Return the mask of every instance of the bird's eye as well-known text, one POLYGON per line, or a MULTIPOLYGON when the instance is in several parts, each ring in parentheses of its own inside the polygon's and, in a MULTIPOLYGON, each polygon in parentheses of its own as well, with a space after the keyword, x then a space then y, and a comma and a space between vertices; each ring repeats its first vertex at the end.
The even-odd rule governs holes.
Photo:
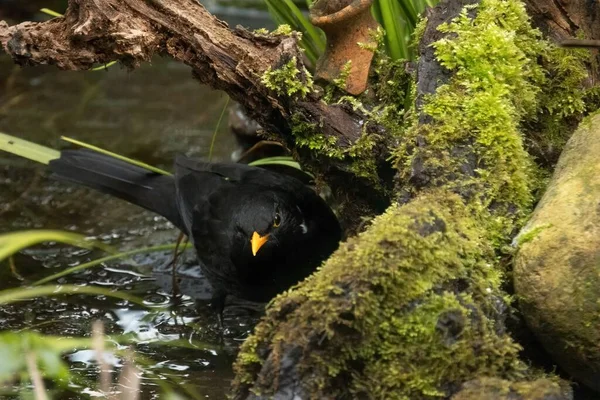
POLYGON ((275 213, 274 219, 273 222, 273 227, 275 227, 276 228, 280 226, 281 222, 281 217, 279 213, 275 213))

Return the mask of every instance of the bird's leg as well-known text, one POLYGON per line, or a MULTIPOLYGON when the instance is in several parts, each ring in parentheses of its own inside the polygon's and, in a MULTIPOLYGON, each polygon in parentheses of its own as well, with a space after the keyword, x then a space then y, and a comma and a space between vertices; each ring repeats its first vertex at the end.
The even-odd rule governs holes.
MULTIPOLYGON (((179 249, 181 243, 185 235, 181 231, 177 240, 176 245, 171 263, 172 267, 172 287, 173 297, 176 298, 180 297, 179 286, 176 277, 176 269, 178 258, 180 254, 179 249)), ((186 239, 187 242, 187 236, 186 239)))
POLYGON ((211 302, 211 306, 217 314, 218 323, 220 331, 223 332, 224 330, 224 325, 223 316, 225 304, 226 297, 227 295, 225 291, 218 289, 216 289, 213 294, 211 302))

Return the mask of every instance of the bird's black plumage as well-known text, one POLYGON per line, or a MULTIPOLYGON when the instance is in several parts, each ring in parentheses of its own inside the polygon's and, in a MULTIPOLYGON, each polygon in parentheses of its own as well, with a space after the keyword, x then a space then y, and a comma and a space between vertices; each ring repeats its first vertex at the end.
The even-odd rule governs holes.
POLYGON ((330 208, 314 191, 295 178, 255 167, 238 164, 212 163, 193 160, 182 156, 177 157, 175 164, 175 176, 162 175, 97 152, 82 149, 62 151, 60 158, 50 162, 50 169, 57 178, 84 185, 120 198, 166 217, 192 240, 206 276, 219 294, 227 293, 252 301, 266 301, 306 277, 337 248, 341 235, 339 223, 330 208))

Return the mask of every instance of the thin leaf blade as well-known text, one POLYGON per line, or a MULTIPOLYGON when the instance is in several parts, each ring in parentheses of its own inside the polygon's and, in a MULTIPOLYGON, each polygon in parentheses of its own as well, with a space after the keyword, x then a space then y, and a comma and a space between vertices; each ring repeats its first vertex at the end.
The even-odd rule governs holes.
POLYGON ((101 148, 78 140, 63 136, 62 135, 60 139, 97 152, 103 154, 108 155, 115 158, 126 162, 143 168, 156 173, 164 175, 173 175, 166 171, 148 164, 109 151, 101 148))
POLYGON ((42 164, 49 164, 50 161, 60 158, 60 151, 41 145, 10 135, 0 132, 0 150, 32 160, 42 164))
POLYGON ((90 241, 83 235, 75 233, 56 230, 27 230, 23 231, 13 232, 0 235, 0 261, 1 261, 21 250, 43 242, 59 242, 83 248, 99 248, 112 254, 115 251, 111 247, 96 241, 90 241))

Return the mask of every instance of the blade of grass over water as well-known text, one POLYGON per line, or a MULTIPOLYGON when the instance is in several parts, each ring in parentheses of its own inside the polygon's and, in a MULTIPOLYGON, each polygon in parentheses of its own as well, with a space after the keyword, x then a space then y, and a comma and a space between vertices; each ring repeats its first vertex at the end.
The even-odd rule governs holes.
POLYGON ((72 351, 77 348, 89 348, 91 345, 91 338, 80 338, 64 336, 44 335, 34 331, 19 331, 17 332, 0 332, 0 343, 8 343, 16 341, 20 342, 23 338, 23 336, 27 336, 29 340, 26 340, 27 344, 31 344, 35 347, 36 342, 47 348, 50 348, 54 351, 60 352, 67 351, 72 351))
POLYGON ((13 154, 47 165, 51 160, 58 159, 61 153, 57 150, 6 134, 0 132, 0 150, 13 154))
POLYGON ((166 175, 173 175, 166 171, 145 163, 129 158, 123 156, 84 142, 73 139, 65 136, 61 136, 61 139, 70 143, 92 150, 102 154, 108 155, 115 158, 129 163, 159 174, 166 175))
POLYGON ((146 306, 141 298, 122 292, 110 290, 102 287, 94 286, 62 285, 45 285, 41 286, 10 289, 0 291, 0 305, 4 305, 14 303, 19 301, 33 299, 39 297, 46 297, 66 295, 99 295, 121 299, 142 306, 146 306))
POLYGON ((52 336, 47 336, 31 331, 0 333, 0 354, 2 354, 2 364, 0 368, 0 380, 5 384, 1 387, 7 390, 7 383, 16 376, 26 377, 28 368, 25 355, 35 353, 38 359, 36 365, 42 369, 45 378, 52 378, 59 386, 69 378, 69 370, 62 357, 64 352, 68 352, 78 348, 89 347, 89 339, 52 336))
POLYGON ((40 12, 44 13, 53 17, 61 17, 64 15, 48 8, 43 8, 39 10, 41 11, 40 12))
POLYGON ((110 62, 109 62, 100 66, 90 69, 90 71, 100 71, 105 70, 110 67, 118 63, 116 62, 118 61, 112 61, 110 62))
MULTIPOLYGON (((36 286, 41 285, 57 279, 64 276, 89 268, 99 265, 103 263, 132 256, 138 254, 162 251, 171 250, 175 248, 177 244, 169 244, 165 245, 161 245, 132 250, 115 254, 78 265, 41 279, 31 285, 36 286)), ((188 243, 185 247, 179 246, 185 249, 192 248, 192 245, 188 243)))
POLYGON ((23 249, 39 243, 48 242, 58 242, 88 249, 97 248, 110 253, 116 252, 113 248, 100 242, 88 240, 85 236, 75 233, 56 230, 28 230, 8 233, 0 235, 0 261, 23 249))

